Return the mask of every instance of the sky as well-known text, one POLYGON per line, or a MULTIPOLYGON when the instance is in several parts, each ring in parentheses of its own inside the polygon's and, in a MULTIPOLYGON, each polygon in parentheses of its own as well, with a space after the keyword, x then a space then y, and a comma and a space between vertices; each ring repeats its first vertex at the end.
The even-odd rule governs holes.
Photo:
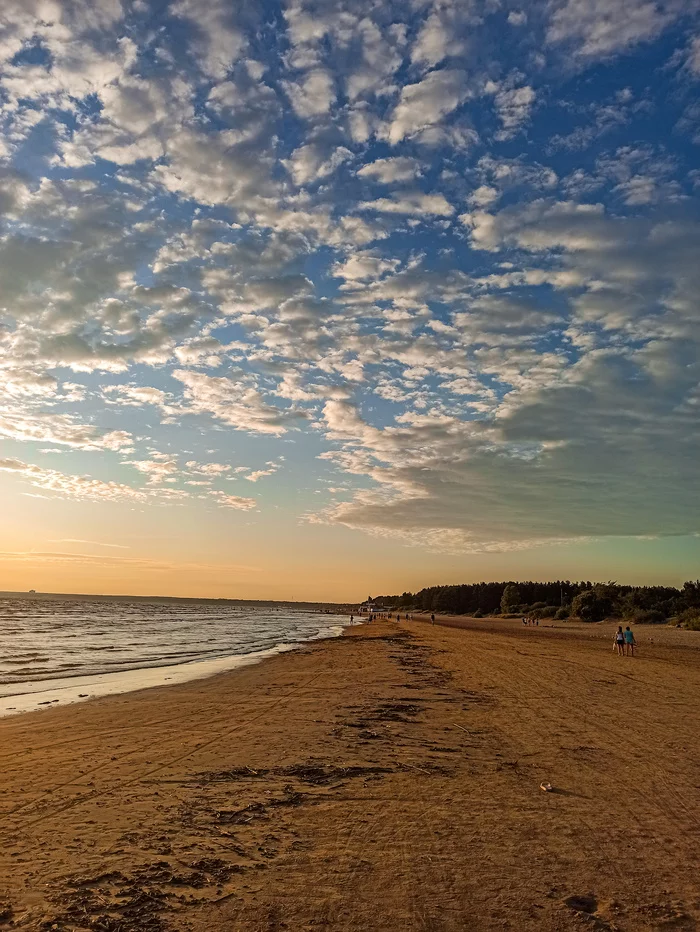
POLYGON ((700 6, 690 0, 339 0, 242 3, 219 0, 2 0, 0 30, 0 589, 338 600, 478 579, 561 578, 673 584, 698 575, 700 551, 700 6))

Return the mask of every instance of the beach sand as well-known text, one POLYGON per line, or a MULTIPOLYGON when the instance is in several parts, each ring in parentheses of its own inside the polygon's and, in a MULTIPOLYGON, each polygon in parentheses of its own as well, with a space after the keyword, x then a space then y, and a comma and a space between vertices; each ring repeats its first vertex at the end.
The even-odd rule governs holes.
POLYGON ((355 627, 343 637, 313 644, 234 673, 0 720, 0 928, 115 932, 322 930, 454 932, 489 930, 692 930, 700 921, 700 634, 636 629, 642 645, 638 658, 617 658, 606 627, 525 628, 517 622, 479 620, 448 628, 419 621, 355 627))

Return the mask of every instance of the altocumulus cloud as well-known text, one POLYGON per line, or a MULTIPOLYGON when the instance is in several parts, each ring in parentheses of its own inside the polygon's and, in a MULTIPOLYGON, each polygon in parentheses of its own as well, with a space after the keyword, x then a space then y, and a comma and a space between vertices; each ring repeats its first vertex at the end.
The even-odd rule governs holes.
POLYGON ((325 499, 298 499, 299 516, 452 551, 504 550, 575 538, 699 533, 697 468, 700 452, 700 212, 697 5, 683 0, 569 0, 512 6, 444 0, 402 5, 383 0, 292 0, 262 11, 226 0, 154 2, 5 0, 0 15, 0 427, 3 481, 40 495, 143 507, 222 508, 233 522, 273 507, 275 490, 297 502, 288 472, 291 448, 307 479, 323 481, 325 499), (58 468, 61 449, 71 458, 71 469, 58 468))

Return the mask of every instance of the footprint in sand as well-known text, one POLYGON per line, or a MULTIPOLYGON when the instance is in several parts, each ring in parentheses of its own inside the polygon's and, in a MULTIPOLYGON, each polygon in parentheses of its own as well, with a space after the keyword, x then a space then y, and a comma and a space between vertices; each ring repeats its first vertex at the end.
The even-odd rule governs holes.
POLYGON ((592 928, 600 932, 610 932, 615 927, 598 915, 599 905, 595 896, 591 893, 582 895, 573 895, 568 897, 563 900, 564 905, 584 917, 586 917, 593 922, 592 928))
POLYGON ((577 912, 585 913, 591 915, 597 911, 598 906, 596 898, 591 894, 585 895, 573 895, 564 899, 564 905, 577 912))

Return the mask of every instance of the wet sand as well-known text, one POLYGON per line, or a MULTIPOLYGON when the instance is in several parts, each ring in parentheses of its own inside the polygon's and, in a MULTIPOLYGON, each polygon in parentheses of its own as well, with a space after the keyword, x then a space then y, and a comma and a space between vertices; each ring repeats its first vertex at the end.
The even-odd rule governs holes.
POLYGON ((605 626, 534 628, 506 622, 459 619, 461 627, 431 626, 423 621, 365 626, 234 673, 0 720, 0 928, 164 932, 299 930, 463 932, 486 930, 693 930, 700 921, 700 634, 637 628, 642 647, 636 659, 615 657, 605 626), (551 782, 555 792, 541 792, 540 782, 551 782))

